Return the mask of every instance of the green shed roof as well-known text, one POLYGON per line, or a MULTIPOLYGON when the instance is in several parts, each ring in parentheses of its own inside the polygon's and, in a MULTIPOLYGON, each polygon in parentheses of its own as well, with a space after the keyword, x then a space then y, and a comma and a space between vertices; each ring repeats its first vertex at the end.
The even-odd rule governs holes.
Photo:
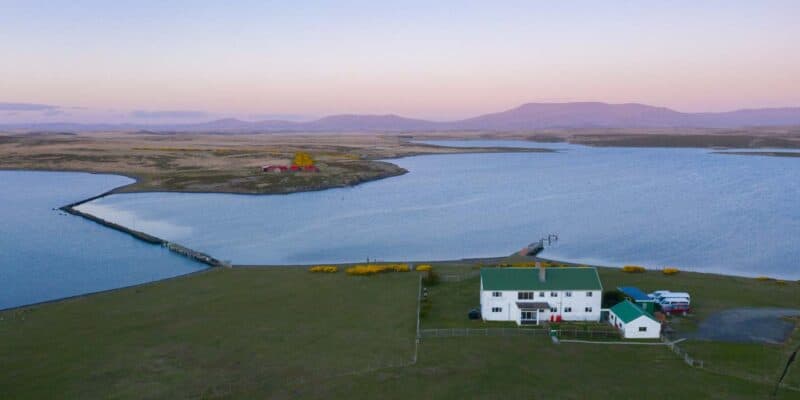
POLYGON ((539 268, 481 268, 481 278, 484 290, 495 290, 499 291, 508 290, 602 290, 602 285, 595 268, 589 267, 562 267, 558 268, 547 268, 544 283, 539 278, 539 268))
POLYGON ((655 320, 656 319, 639 306, 633 303, 626 299, 614 306, 610 309, 616 316, 624 322, 628 323, 642 316, 655 320))

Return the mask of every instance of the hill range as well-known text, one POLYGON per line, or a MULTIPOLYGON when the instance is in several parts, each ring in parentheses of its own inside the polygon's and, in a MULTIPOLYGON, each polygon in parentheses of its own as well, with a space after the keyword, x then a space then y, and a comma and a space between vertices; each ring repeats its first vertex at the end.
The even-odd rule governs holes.
POLYGON ((365 132, 474 131, 527 131, 541 129, 580 128, 736 128, 762 126, 800 126, 800 107, 747 109, 725 112, 686 113, 666 108, 635 103, 613 104, 598 102, 571 102, 567 103, 528 103, 509 110, 453 121, 436 121, 408 118, 392 114, 382 115, 340 114, 304 122, 277 120, 247 121, 230 118, 190 124, 92 124, 70 123, 28 123, 0 124, 0 130, 57 131, 131 131, 142 130, 162 132, 365 132))

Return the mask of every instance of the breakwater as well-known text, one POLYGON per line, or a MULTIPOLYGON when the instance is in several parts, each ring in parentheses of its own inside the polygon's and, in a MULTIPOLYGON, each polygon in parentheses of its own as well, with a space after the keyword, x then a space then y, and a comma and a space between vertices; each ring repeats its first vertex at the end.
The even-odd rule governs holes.
POLYGON ((127 234, 135 238, 154 245, 160 245, 175 253, 188 258, 208 265, 212 267, 230 267, 231 265, 215 258, 209 255, 163 239, 140 231, 135 230, 78 210, 75 207, 87 202, 103 197, 112 192, 107 192, 100 195, 64 206, 59 209, 72 215, 79 216, 104 226, 127 234))

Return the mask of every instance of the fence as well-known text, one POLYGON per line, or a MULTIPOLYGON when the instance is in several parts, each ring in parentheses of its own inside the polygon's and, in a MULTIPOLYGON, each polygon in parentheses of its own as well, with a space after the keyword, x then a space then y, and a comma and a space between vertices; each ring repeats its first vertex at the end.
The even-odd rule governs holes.
POLYGON ((676 342, 670 341, 667 337, 662 335, 661 339, 667 346, 671 350, 677 355, 682 358, 685 363, 691 367, 695 367, 704 368, 704 362, 693 358, 684 350, 679 347, 676 342))
POLYGON ((476 277, 480 275, 480 270, 471 271, 466 273, 460 274, 446 274, 440 275, 441 281, 446 282, 460 282, 472 278, 476 277))
POLYGON ((620 339, 619 332, 615 330, 599 328, 588 328, 584 327, 580 328, 566 328, 550 329, 544 328, 439 328, 419 329, 420 338, 453 337, 478 336, 536 336, 545 337, 554 334, 559 337, 568 338, 593 339, 620 339))

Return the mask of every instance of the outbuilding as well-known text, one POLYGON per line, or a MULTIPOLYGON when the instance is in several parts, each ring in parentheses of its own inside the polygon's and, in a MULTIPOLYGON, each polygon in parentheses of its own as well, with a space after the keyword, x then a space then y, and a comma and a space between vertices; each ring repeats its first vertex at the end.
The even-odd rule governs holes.
POLYGON ((660 337, 661 325, 652 315, 639 306, 626 299, 611 308, 609 314, 609 323, 620 330, 624 338, 631 339, 651 339, 660 337))
POLYGON ((651 314, 655 312, 655 300, 647 295, 646 293, 636 287, 628 286, 616 288, 621 292, 631 301, 642 308, 646 311, 651 314))

